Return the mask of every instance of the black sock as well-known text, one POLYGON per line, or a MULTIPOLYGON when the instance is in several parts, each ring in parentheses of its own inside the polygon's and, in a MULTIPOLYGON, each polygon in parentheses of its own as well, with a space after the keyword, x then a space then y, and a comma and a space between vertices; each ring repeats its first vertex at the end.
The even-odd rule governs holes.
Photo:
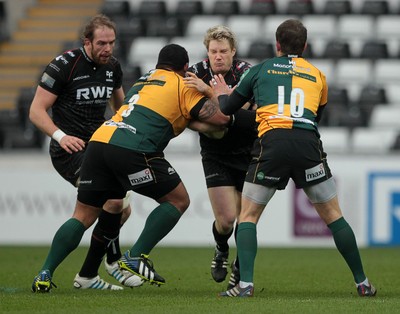
POLYGON ((214 221, 212 226, 212 230, 216 244, 217 244, 217 249, 222 252, 226 252, 229 251, 229 246, 228 241, 231 236, 233 232, 233 228, 228 234, 224 235, 220 234, 217 230, 215 226, 215 221, 214 221))
MULTIPOLYGON (((80 276, 90 278, 97 276, 99 267, 106 252, 110 250, 115 252, 116 248, 114 244, 118 239, 122 213, 116 214, 112 214, 102 210, 97 223, 93 231, 90 246, 85 260, 79 273, 80 276)), ((118 243, 118 252, 114 253, 120 257, 119 245, 118 243)))
MULTIPOLYGON (((114 238, 114 241, 110 242, 108 246, 107 248, 106 246, 106 252, 107 256, 106 259, 108 264, 111 264, 116 261, 120 259, 121 255, 121 252, 119 240, 119 231, 118 234, 116 238, 114 238)), ((121 229, 123 225, 120 225, 120 229, 121 229)))

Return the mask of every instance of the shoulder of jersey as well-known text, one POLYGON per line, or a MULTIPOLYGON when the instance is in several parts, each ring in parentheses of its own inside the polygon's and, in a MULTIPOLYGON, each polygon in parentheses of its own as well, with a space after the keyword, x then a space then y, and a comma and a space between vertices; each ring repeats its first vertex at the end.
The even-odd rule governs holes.
POLYGON ((238 72, 244 72, 252 66, 249 62, 237 59, 233 62, 235 62, 234 66, 238 72))
POLYGON ((55 57, 52 63, 53 63, 57 64, 61 66, 62 65, 66 66, 74 61, 81 53, 79 49, 75 49, 71 50, 68 50, 55 57))

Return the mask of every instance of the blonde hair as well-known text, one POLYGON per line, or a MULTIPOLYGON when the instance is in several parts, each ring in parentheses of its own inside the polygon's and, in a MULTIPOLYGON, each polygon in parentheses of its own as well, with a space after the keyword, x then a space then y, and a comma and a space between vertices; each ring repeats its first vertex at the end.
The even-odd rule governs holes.
POLYGON ((209 45, 211 40, 221 40, 226 39, 229 43, 231 49, 237 49, 237 44, 236 37, 232 31, 227 27, 222 25, 218 25, 208 29, 205 35, 203 42, 208 51, 209 45))

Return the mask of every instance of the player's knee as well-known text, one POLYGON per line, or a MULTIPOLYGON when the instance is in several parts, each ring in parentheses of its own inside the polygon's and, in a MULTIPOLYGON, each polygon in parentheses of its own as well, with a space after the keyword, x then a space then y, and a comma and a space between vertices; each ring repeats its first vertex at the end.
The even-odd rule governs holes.
POLYGON ((190 199, 188 195, 185 195, 178 199, 169 202, 178 209, 182 214, 186 211, 190 204, 190 199))
POLYGON ((107 201, 104 205, 104 209, 109 212, 112 213, 120 213, 123 209, 123 200, 121 199, 110 199, 112 200, 107 200, 107 201))
POLYGON ((218 223, 222 232, 225 234, 229 232, 233 229, 235 220, 236 219, 232 220, 227 220, 221 219, 223 220, 218 221, 218 223))

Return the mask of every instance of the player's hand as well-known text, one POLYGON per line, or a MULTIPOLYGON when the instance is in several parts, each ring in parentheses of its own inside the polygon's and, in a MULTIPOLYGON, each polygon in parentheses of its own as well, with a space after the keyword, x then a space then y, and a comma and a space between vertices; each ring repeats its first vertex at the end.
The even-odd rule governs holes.
POLYGON ((221 95, 230 95, 236 87, 235 85, 233 88, 229 88, 224 79, 223 75, 219 74, 218 75, 214 75, 214 77, 210 82, 210 87, 211 85, 213 90, 216 97, 217 97, 221 95))
POLYGON ((60 146, 66 151, 71 154, 75 152, 82 151, 85 147, 85 142, 81 139, 74 136, 66 135, 60 140, 60 146))
POLYGON ((186 72, 186 74, 187 76, 183 79, 185 83, 186 86, 197 89, 200 92, 204 94, 205 94, 210 91, 210 87, 199 78, 194 73, 190 72, 186 72))

